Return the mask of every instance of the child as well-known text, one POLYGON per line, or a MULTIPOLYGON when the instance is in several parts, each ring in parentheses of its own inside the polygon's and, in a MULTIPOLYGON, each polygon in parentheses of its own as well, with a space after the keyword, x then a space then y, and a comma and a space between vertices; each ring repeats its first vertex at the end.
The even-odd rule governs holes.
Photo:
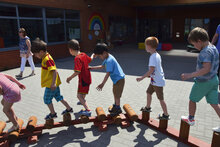
POLYGON ((84 53, 82 52, 80 52, 80 48, 79 43, 77 40, 73 39, 69 41, 68 44, 69 51, 72 56, 75 56, 74 63, 75 64, 74 68, 74 72, 71 76, 67 78, 66 82, 69 83, 73 78, 77 76, 79 77, 78 86, 78 92, 77 96, 81 104, 84 106, 85 110, 81 110, 79 113, 79 114, 89 116, 91 116, 91 111, 88 105, 86 100, 85 99, 87 93, 88 95, 90 85, 91 83, 91 75, 90 71, 88 67, 88 65, 92 60, 93 56, 93 54, 91 58, 84 53))
POLYGON ((13 104, 21 100, 20 88, 23 89, 27 88, 26 87, 20 83, 14 78, 8 75, 0 73, 0 95, 3 95, 3 98, 1 102, 3 106, 3 112, 5 113, 9 120, 9 122, 12 122, 13 124, 13 125, 8 131, 8 133, 19 129, 19 124, 18 126, 17 118, 15 114, 13 109, 12 108, 13 104))
MULTIPOLYGON (((219 55, 218 51, 214 45, 210 44, 208 33, 203 29, 198 27, 193 29, 190 33, 188 37, 188 41, 192 44, 194 45, 194 47, 200 51, 197 61, 197 68, 195 72, 191 73, 183 73, 181 76, 182 80, 186 80, 191 78, 195 78, 194 80, 195 82, 191 90, 190 96, 189 99, 190 99, 189 104, 189 116, 182 116, 181 119, 186 122, 191 126, 195 124, 194 115, 195 117, 196 107, 196 102, 199 102, 205 95, 207 103, 209 103, 214 109, 219 117, 220 117, 220 108, 218 104, 218 86, 219 82, 217 74, 217 72, 219 64, 219 55)), ((220 127, 217 127, 212 129, 215 130, 213 131, 220 132, 220 127)))
POLYGON ((102 83, 99 86, 98 84, 97 90, 101 91, 109 77, 110 76, 113 82, 113 89, 114 99, 115 103, 109 111, 112 115, 117 115, 121 113, 122 113, 122 111, 120 105, 120 99, 124 88, 125 80, 125 75, 122 69, 117 61, 108 51, 107 45, 104 43, 98 43, 95 48, 94 51, 95 56, 94 57, 98 56, 101 59, 105 61, 102 64, 102 65, 91 67, 89 68, 92 69, 103 69, 105 66, 107 72, 102 83))
POLYGON ((44 99, 44 103, 48 105, 50 112, 45 118, 47 120, 57 118, 57 114, 54 109, 52 102, 52 99, 55 98, 57 102, 61 101, 61 102, 66 108, 67 109, 62 112, 62 115, 66 113, 72 113, 73 111, 71 107, 69 105, 63 98, 64 97, 60 94, 60 90, 59 86, 61 83, 59 75, 56 69, 56 66, 54 61, 50 54, 47 51, 47 44, 43 41, 38 38, 34 40, 32 46, 32 50, 34 54, 37 58, 42 59, 41 67, 42 65, 41 72, 41 86, 43 87, 47 87, 45 88, 44 99))
POLYGON ((167 111, 167 107, 165 102, 164 99, 163 88, 165 85, 165 79, 163 69, 161 63, 161 57, 156 51, 157 47, 159 43, 158 39, 155 37, 147 37, 145 41, 145 45, 146 51, 150 53, 151 55, 149 61, 149 69, 142 77, 135 79, 139 82, 143 80, 144 78, 149 77, 151 78, 151 82, 147 90, 147 105, 140 110, 143 111, 151 112, 151 107, 152 95, 155 91, 158 99, 159 99, 161 107, 162 107, 163 111, 163 115, 159 115, 158 119, 169 119, 169 115, 167 111))

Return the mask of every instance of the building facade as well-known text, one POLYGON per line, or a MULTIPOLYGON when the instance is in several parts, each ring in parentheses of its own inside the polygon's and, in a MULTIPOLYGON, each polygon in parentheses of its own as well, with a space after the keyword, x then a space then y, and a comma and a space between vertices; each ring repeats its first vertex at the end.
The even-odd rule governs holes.
POLYGON ((215 33, 215 29, 220 22, 220 13, 218 13, 220 6, 220 2, 216 0, 196 0, 192 1, 188 0, 180 0, 176 1, 170 0, 156 0, 152 1, 130 0, 110 0, 106 1, 100 0, 31 0, 0 0, 0 70, 5 70, 11 68, 17 67, 20 65, 20 61, 18 43, 18 30, 21 26, 25 28, 29 37, 32 40, 38 37, 46 41, 48 45, 48 49, 54 58, 61 58, 69 56, 67 45, 68 40, 74 38, 80 41, 81 50, 85 52, 91 52, 95 46, 96 43, 101 41, 110 42, 115 45, 129 42, 141 42, 148 36, 157 36, 161 42, 186 42, 187 35, 191 29, 197 26, 203 27, 207 29, 211 36, 215 33))

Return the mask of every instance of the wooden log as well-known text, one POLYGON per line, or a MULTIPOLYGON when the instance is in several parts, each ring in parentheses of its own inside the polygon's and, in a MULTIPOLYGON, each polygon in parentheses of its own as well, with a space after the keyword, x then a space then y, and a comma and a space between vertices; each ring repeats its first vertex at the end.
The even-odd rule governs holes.
POLYGON ((81 115, 80 118, 81 118, 81 122, 85 124, 89 122, 89 117, 84 115, 81 115))
POLYGON ((97 119, 100 121, 104 121, 106 119, 106 115, 102 107, 97 107, 96 110, 97 115, 97 119))
POLYGON ((129 104, 125 104, 123 107, 123 108, 131 121, 137 121, 138 120, 138 116, 135 112, 131 107, 129 104))
POLYGON ((2 121, 0 121, 0 136, 2 134, 6 126, 6 123, 2 121))
POLYGON ((159 128, 163 130, 166 130, 168 125, 168 120, 164 120, 160 119, 159 122, 159 128))
POLYGON ((11 142, 15 142, 17 139, 22 128, 23 124, 24 123, 22 119, 18 119, 18 121, 19 129, 15 131, 9 133, 8 140, 11 142))
POLYGON ((33 132, 36 126, 37 122, 37 117, 35 116, 31 116, 28 121, 27 126, 28 127, 26 127, 28 131, 33 132))
POLYGON ((146 112, 142 111, 142 121, 147 123, 149 121, 150 117, 150 112, 146 112))
POLYGON ((46 129, 50 129, 53 128, 54 124, 54 120, 52 119, 48 120, 47 119, 44 126, 46 129))
POLYGON ((116 125, 120 125, 122 121, 121 117, 119 116, 121 115, 118 115, 113 117, 114 122, 116 125))
POLYGON ((71 125, 71 114, 69 113, 65 113, 63 116, 63 121, 64 125, 68 126, 71 125))
POLYGON ((180 130, 179 134, 179 138, 185 141, 188 141, 190 128, 190 125, 182 120, 181 121, 180 130))
POLYGON ((219 147, 220 145, 220 133, 216 132, 213 132, 213 135, 211 147, 219 147))

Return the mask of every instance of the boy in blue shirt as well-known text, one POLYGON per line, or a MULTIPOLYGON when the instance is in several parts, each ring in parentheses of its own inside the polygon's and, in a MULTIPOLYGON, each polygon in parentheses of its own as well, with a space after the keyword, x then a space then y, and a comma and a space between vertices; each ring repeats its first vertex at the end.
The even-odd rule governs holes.
MULTIPOLYGON (((183 73, 181 76, 182 80, 186 80, 191 78, 195 78, 194 80, 195 82, 191 90, 190 96, 189 107, 189 116, 182 116, 182 120, 186 122, 191 126, 195 124, 194 115, 195 117, 196 107, 196 103, 200 101, 203 97, 206 97, 206 101, 211 105, 216 112, 219 117, 220 117, 220 107, 218 104, 218 88, 219 80, 217 75, 217 71, 219 66, 219 55, 218 51, 214 45, 210 44, 208 33, 203 29, 198 27, 193 29, 190 33, 188 37, 188 41, 192 44, 194 45, 194 47, 200 51, 200 53, 197 60, 197 67, 195 72, 191 73, 183 73)), ((213 128, 213 131, 220 132, 220 127, 215 127, 217 128, 213 128)))
POLYGON ((103 81, 99 86, 98 84, 97 90, 101 91, 109 77, 109 75, 113 82, 113 91, 114 99, 115 103, 109 111, 112 115, 117 115, 121 113, 122 113, 122 111, 120 105, 120 99, 124 88, 125 80, 125 75, 121 67, 115 58, 108 52, 108 48, 106 44, 104 43, 98 43, 95 48, 94 51, 95 56, 94 57, 98 56, 101 60, 105 60, 104 61, 102 64, 102 65, 90 67, 90 69, 101 69, 105 68, 107 73, 106 74, 103 81))

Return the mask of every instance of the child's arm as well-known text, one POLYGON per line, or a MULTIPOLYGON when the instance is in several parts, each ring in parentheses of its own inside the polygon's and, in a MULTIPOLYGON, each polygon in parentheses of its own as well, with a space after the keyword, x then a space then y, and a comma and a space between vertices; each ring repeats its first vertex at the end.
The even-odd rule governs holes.
POLYGON ((4 74, 7 78, 15 83, 22 89, 26 89, 26 87, 17 80, 11 76, 6 74, 4 74))
POLYGON ((154 72, 155 68, 156 67, 150 66, 149 71, 145 73, 142 77, 135 79, 139 82, 142 80, 147 77, 151 77, 149 76, 154 72))
POLYGON ((90 60, 92 60, 97 57, 94 53, 93 53, 90 58, 92 59, 90 60))
POLYGON ((53 92, 56 88, 56 83, 57 73, 58 75, 57 70, 53 70, 52 73, 53 71, 53 77, 51 87, 50 87, 53 92))
POLYGON ((209 62, 204 62, 203 64, 203 68, 202 68, 199 70, 195 72, 191 73, 183 73, 181 76, 182 80, 186 80, 192 78, 205 75, 206 74, 210 72, 211 68, 211 63, 209 62))
POLYGON ((102 83, 99 85, 98 85, 96 89, 100 91, 101 91, 108 79, 110 75, 110 74, 111 73, 107 72, 102 83))
POLYGON ((81 73, 77 71, 75 71, 71 76, 66 79, 67 84, 68 83, 75 77, 81 73))
POLYGON ((0 87, 0 95, 3 95, 3 92, 1 84, 0 87))
POLYGON ((26 58, 27 56, 27 59, 30 55, 31 49, 31 43, 29 39, 27 39, 26 42, 28 49, 26 58))
POLYGON ((101 65, 97 66, 89 66, 88 68, 93 70, 94 69, 103 69, 104 67, 104 65, 101 65))

